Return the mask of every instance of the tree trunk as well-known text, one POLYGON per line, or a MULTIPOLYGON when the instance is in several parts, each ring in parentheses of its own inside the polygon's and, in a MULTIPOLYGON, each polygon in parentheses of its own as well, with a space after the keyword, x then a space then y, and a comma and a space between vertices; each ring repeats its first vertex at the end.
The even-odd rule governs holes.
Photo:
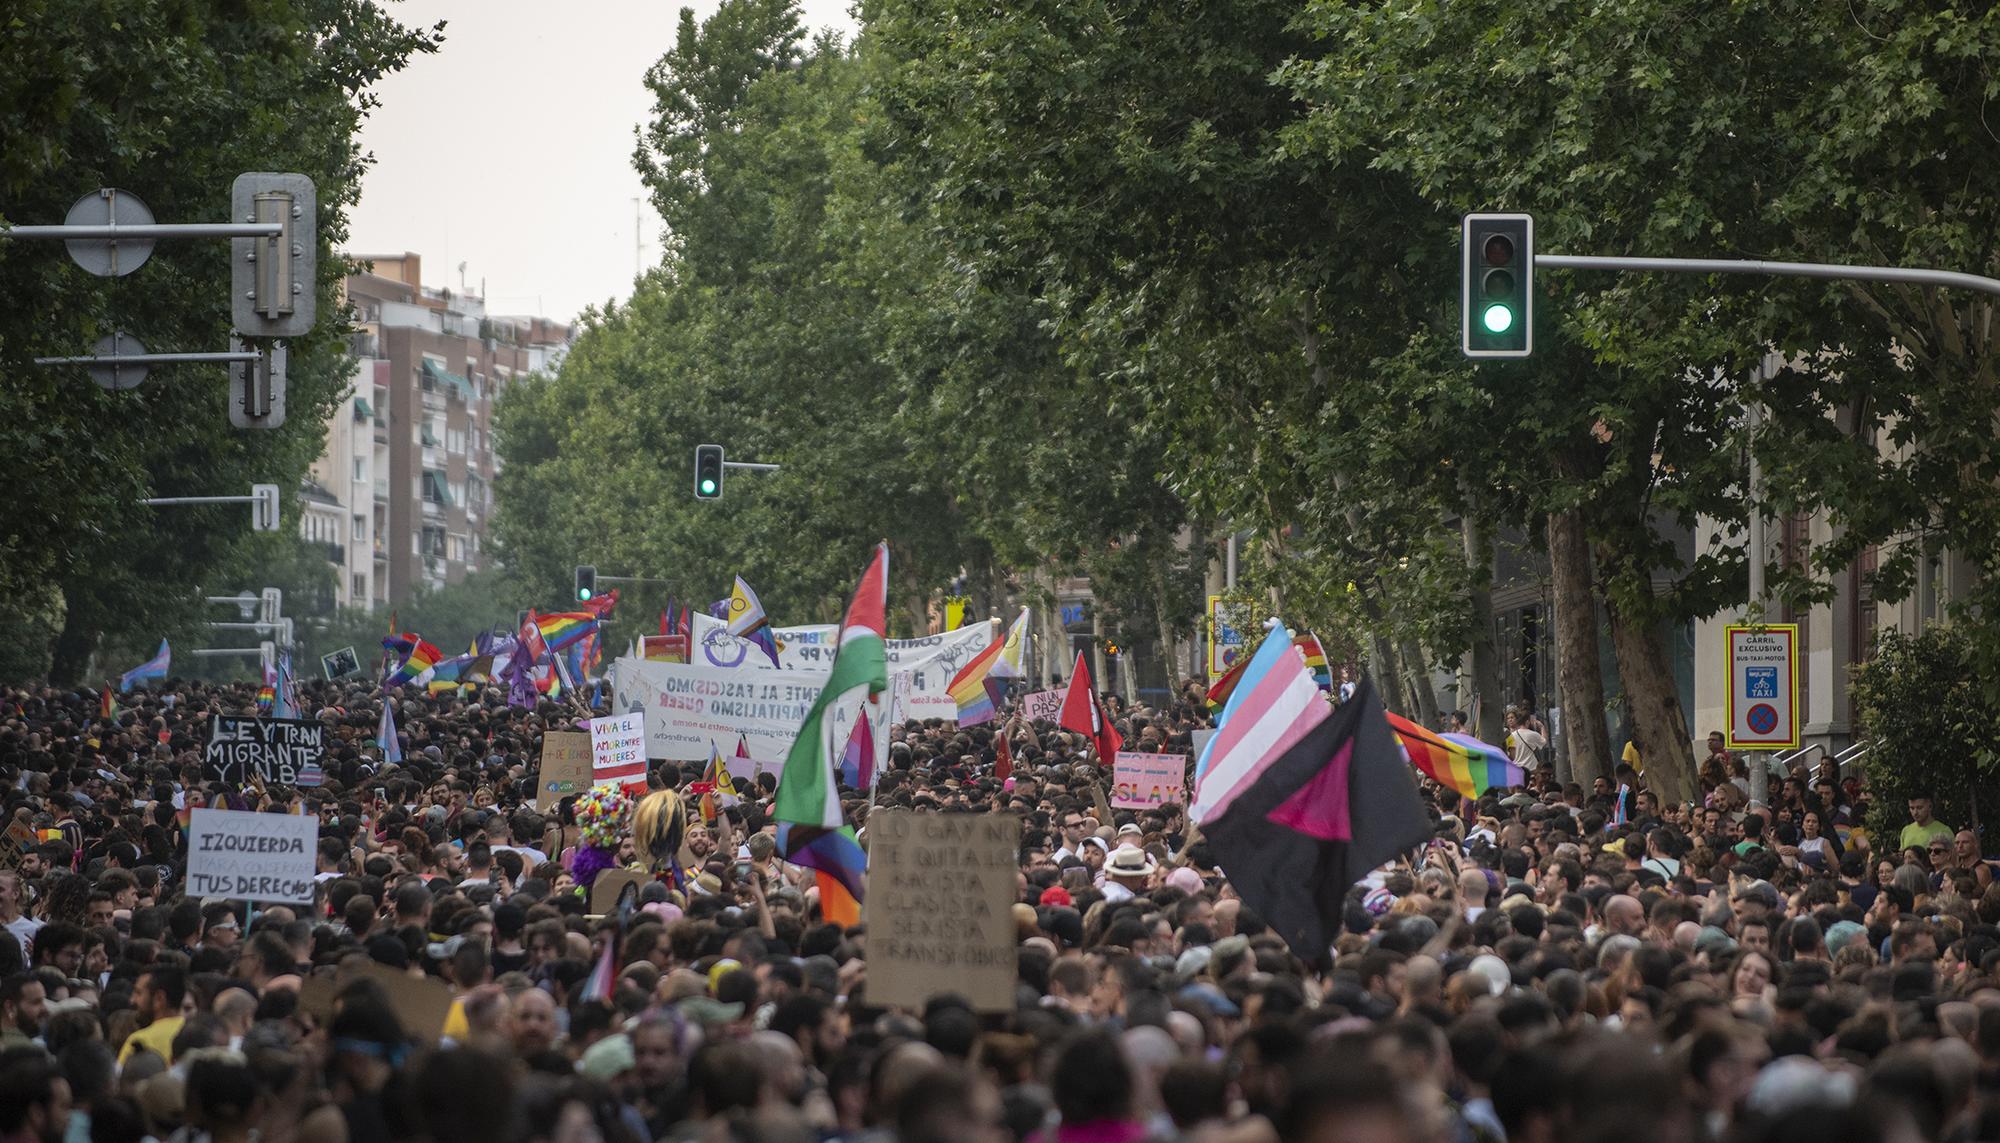
POLYGON ((1163 669, 1164 685, 1169 694, 1168 705, 1178 695, 1182 681, 1177 642, 1167 609, 1168 582, 1163 570, 1156 578, 1155 617, 1158 634, 1160 654, 1163 669))
POLYGON ((1093 595, 1091 607, 1092 633, 1090 660, 1093 689, 1101 694, 1109 691, 1104 652, 1104 629, 1102 611, 1102 601, 1096 598, 1093 585, 1093 595))
POLYGON ((49 680, 53 686, 71 687, 82 683, 101 634, 92 608, 81 592, 65 591, 66 603, 64 624, 53 644, 49 680))
POLYGON ((1685 717, 1666 652, 1650 621, 1626 619, 1614 598, 1608 606, 1611 635, 1620 673, 1632 711, 1635 740, 1644 763, 1646 785, 1663 798, 1686 802, 1696 798, 1695 765, 1685 717))
POLYGON ((1370 672, 1383 702, 1391 712, 1406 715, 1410 709, 1405 703, 1401 674, 1401 668, 1394 650, 1386 636, 1371 635, 1370 672))
POLYGON ((1046 595, 1046 602, 1039 605, 1041 621, 1041 683, 1044 688, 1051 686, 1059 676, 1066 677, 1071 665, 1068 653, 1068 641, 1062 628, 1060 604, 1056 590, 1056 582, 1053 573, 1043 569, 1036 572, 1035 579, 1046 595))
POLYGON ((1477 736, 1490 743, 1500 743, 1504 736, 1498 660, 1494 644, 1491 584, 1493 560, 1493 548, 1489 530, 1468 504, 1460 519, 1465 555, 1473 579, 1469 597, 1473 614, 1471 649, 1473 698, 1467 698, 1468 706, 1477 706, 1477 717, 1472 729, 1477 736))
POLYGON ((1400 655, 1404 670, 1409 680, 1409 687, 1415 712, 1415 719, 1426 726, 1435 727, 1439 725, 1440 708, 1427 666, 1427 660, 1418 643, 1413 640, 1404 640, 1400 646, 1400 655))
POLYGON ((1560 694, 1564 756, 1567 760, 1568 780, 1588 786, 1597 776, 1610 776, 1612 755, 1606 723, 1590 549, 1580 511, 1549 514, 1547 526, 1548 546, 1551 562, 1558 687, 1560 694))

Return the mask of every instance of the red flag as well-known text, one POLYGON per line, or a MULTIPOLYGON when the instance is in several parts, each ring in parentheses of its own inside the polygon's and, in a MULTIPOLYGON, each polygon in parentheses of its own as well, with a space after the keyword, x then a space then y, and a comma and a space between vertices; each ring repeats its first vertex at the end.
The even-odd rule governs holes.
POLYGON ((539 661, 548 651, 541 633, 538 618, 535 612, 530 609, 517 635, 521 650, 526 652, 531 663, 539 661))
POLYGON ((1061 727, 1084 735, 1091 741, 1100 766, 1111 766, 1123 741, 1104 711, 1094 689, 1083 652, 1079 651, 1076 662, 1057 723, 1061 727))
POLYGON ((1010 779, 1013 764, 1010 741, 1006 734, 1002 733, 996 737, 994 744, 996 758, 994 770, 994 778, 1003 784, 1010 779))
POLYGON ((614 588, 583 603, 584 610, 602 619, 609 615, 615 607, 618 600, 618 590, 614 588))

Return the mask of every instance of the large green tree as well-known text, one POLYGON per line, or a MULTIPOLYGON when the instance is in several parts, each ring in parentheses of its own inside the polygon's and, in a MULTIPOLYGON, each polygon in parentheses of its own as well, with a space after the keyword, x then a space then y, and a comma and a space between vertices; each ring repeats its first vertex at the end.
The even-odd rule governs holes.
POLYGON ((0 524, 0 594, 34 611, 61 613, 49 672, 59 680, 77 680, 108 633, 136 647, 196 615, 201 591, 249 531, 243 506, 155 510, 136 504, 143 496, 241 494, 255 481, 294 488, 321 446, 324 421, 345 381, 344 328, 335 302, 343 264, 335 257, 365 162, 354 139, 373 84, 439 39, 401 26, 373 0, 272 0, 251 6, 210 0, 133 4, 102 0, 23 0, 8 7, 0 31, 0 214, 15 223, 60 221, 73 200, 100 187, 118 187, 141 197, 161 221, 220 221, 227 215, 231 182, 244 170, 297 171, 315 180, 319 207, 319 327, 291 344, 287 424, 277 431, 234 431, 225 419, 226 378, 216 367, 161 368, 134 392, 102 392, 75 369, 35 367, 33 357, 84 353, 99 336, 122 329, 159 351, 222 350, 229 341, 228 249, 223 242, 163 241, 147 265, 124 279, 96 279, 73 266, 55 243, 0 241, 0 376, 0 474, 11 503, 0 524))

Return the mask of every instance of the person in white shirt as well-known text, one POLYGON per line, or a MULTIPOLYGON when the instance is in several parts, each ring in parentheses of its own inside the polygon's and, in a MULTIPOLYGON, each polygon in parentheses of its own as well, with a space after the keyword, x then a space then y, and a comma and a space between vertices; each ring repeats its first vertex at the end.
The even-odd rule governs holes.
POLYGON ((20 874, 11 870, 0 870, 0 927, 4 927, 20 944, 24 958, 31 954, 34 936, 45 924, 22 913, 25 905, 25 888, 20 874))
POLYGON ((1506 743, 1511 757, 1516 764, 1529 771, 1539 769, 1541 762, 1540 752, 1547 742, 1545 736, 1527 726, 1521 714, 1515 710, 1509 708, 1504 717, 1507 730, 1506 743))
POLYGON ((1132 899, 1147 888, 1148 883, 1159 866, 1149 854, 1134 845, 1120 845, 1111 855, 1105 865, 1102 889, 1106 901, 1114 905, 1132 899))

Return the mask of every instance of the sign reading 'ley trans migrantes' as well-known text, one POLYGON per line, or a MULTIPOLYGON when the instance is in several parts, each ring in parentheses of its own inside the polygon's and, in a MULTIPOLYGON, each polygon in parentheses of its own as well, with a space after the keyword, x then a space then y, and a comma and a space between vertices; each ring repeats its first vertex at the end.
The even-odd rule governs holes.
POLYGON ((317 721, 215 716, 204 754, 204 779, 240 787, 251 785, 253 776, 263 782, 288 785, 316 785, 321 779, 319 770, 325 755, 325 727, 317 721))

